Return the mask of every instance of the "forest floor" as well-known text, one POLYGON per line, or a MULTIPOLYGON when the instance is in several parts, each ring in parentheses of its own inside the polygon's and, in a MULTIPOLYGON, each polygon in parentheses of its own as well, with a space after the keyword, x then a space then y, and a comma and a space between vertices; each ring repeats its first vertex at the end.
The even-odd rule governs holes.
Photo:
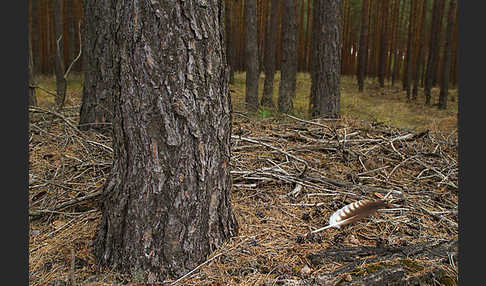
MULTIPOLYGON (((178 281, 178 285, 370 285, 382 278, 412 284, 421 280, 422 285, 457 285, 458 194, 457 90, 452 90, 448 110, 439 110, 433 106, 424 106, 420 95, 417 103, 407 103, 399 85, 382 89, 369 80, 364 94, 358 94, 353 77, 342 77, 341 120, 308 119, 306 113, 310 82, 308 75, 300 74, 294 113, 290 116, 280 115, 271 110, 250 114, 244 110, 244 75, 236 73, 235 84, 230 86, 234 105, 231 172, 233 177, 232 204, 239 223, 239 232, 208 257, 208 262, 178 281), (395 207, 380 210, 368 218, 338 229, 334 228, 311 234, 311 230, 327 225, 329 216, 344 205, 363 198, 376 199, 387 195, 395 207)), ((136 276, 125 275, 107 270, 102 273, 97 271, 91 251, 91 241, 100 218, 98 195, 110 169, 112 159, 111 138, 92 131, 81 132, 76 128, 81 98, 81 78, 74 76, 69 83, 67 106, 61 113, 53 113, 49 109, 53 102, 49 94, 38 90, 39 108, 31 108, 29 134, 29 239, 29 271, 30 285, 71 285, 73 281, 80 285, 143 285, 136 276)), ((39 78, 40 85, 54 91, 55 82, 50 78, 39 78)), ((433 89, 433 102, 437 101, 438 89, 433 89)), ((162 285, 174 285, 173 281, 163 281, 162 285)), ((277 74, 275 89, 279 90, 277 74)))

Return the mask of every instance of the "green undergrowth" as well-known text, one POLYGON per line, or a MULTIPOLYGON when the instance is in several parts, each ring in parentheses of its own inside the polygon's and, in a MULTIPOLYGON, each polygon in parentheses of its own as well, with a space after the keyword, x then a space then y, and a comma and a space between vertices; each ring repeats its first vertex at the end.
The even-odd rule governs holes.
MULTIPOLYGON (((366 80, 364 93, 359 93, 355 76, 341 76, 341 117, 371 121, 382 122, 388 125, 420 131, 427 129, 439 129, 445 131, 453 131, 457 128, 458 100, 458 89, 449 89, 448 107, 445 111, 437 108, 439 90, 438 86, 432 89, 432 105, 426 107, 423 91, 420 87, 417 101, 407 102, 406 97, 406 92, 401 89, 402 82, 396 82, 393 87, 390 82, 386 82, 384 88, 379 87, 376 79, 371 78, 366 80)), ((309 119, 308 106, 311 84, 310 73, 297 73, 296 97, 294 99, 294 109, 291 114, 300 118, 309 119)), ((236 72, 234 83, 230 85, 233 104, 236 111, 244 111, 245 79, 245 73, 236 72)), ((262 118, 274 117, 281 118, 278 114, 276 108, 261 107, 255 116, 262 118)), ((274 89, 273 100, 276 107, 278 97, 278 91, 281 73, 277 72, 274 79, 274 89)), ((261 98, 263 92, 264 76, 262 72, 259 82, 259 97, 261 98)))
MULTIPOLYGON (((375 78, 366 79, 364 92, 359 94, 355 76, 341 76, 341 117, 371 121, 382 122, 388 125, 420 131, 427 129, 440 130, 448 132, 452 132, 457 129, 458 99, 458 89, 449 89, 448 109, 442 111, 437 108, 439 90, 438 86, 432 89, 432 106, 426 106, 423 91, 419 88, 419 95, 417 100, 413 102, 407 102, 405 92, 401 90, 401 82, 397 82, 392 87, 390 82, 386 82, 384 88, 379 87, 375 78)), ((291 114, 300 118, 309 119, 308 112, 308 106, 311 84, 310 73, 297 73, 296 96, 294 100, 294 108, 291 114)), ((246 113, 244 95, 245 97, 245 73, 237 72, 233 83, 230 87, 234 111, 246 113)), ((82 73, 71 73, 68 79, 67 90, 67 99, 66 106, 81 104, 81 97, 83 81, 82 73)), ((269 118, 285 120, 285 117, 278 113, 275 107, 261 107, 257 112, 249 113, 250 116, 264 119, 269 118)), ((39 106, 48 107, 54 105, 54 96, 38 88, 36 92, 39 106)), ((37 76, 36 81, 42 88, 56 92, 55 76, 37 76)), ((274 80, 274 90, 273 97, 274 105, 277 106, 280 73, 276 72, 274 80)), ((259 81, 259 97, 261 98, 263 92, 264 76, 262 72, 259 81)))

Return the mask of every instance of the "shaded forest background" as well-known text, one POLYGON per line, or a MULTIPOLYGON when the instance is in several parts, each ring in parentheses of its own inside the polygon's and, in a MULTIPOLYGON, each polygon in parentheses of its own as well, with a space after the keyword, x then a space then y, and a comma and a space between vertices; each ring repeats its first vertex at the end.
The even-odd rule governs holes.
MULTIPOLYGON (((451 1, 439 0, 428 1, 404 0, 366 0, 362 1, 350 0, 342 0, 342 27, 341 74, 355 76, 358 83, 367 77, 374 79, 383 87, 385 80, 394 85, 400 82, 403 86, 403 90, 409 90, 406 95, 412 99, 416 98, 418 87, 425 89, 427 103, 430 104, 430 88, 441 84, 443 75, 447 72, 447 83, 453 88, 457 86, 458 72, 458 41, 457 8, 451 20, 448 16, 451 1), (446 58, 450 58, 449 68, 445 71, 444 65, 446 58), (451 29, 452 39, 447 39, 447 29, 451 29), (431 80, 429 88, 427 84, 428 76, 431 80)), ((38 0, 29 0, 29 13, 30 35, 34 71, 34 75, 47 75, 55 73, 56 45, 56 35, 55 26, 56 20, 55 5, 56 1, 38 0)), ((245 0, 225 0, 227 8, 228 61, 232 72, 245 71, 245 0)), ((257 20, 258 62, 262 73, 265 52, 271 44, 275 50, 275 63, 277 71, 281 69, 282 61, 282 45, 286 44, 282 39, 282 27, 283 1, 279 1, 277 27, 273 41, 269 42, 266 35, 270 25, 271 0, 257 0, 257 20)), ((66 69, 79 53, 83 14, 81 0, 63 0, 62 19, 62 53, 66 69)), ((297 68, 299 72, 310 72, 310 58, 312 46, 312 13, 314 0, 300 0, 294 2, 297 27, 297 68)), ((72 67, 73 72, 83 72, 83 60, 79 60, 72 67)))

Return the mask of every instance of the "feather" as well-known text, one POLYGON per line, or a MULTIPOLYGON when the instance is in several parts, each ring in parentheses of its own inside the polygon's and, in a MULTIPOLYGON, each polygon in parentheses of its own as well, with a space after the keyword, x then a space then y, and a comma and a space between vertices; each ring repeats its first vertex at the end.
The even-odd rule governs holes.
POLYGON ((354 222, 360 219, 368 216, 372 214, 379 209, 384 208, 390 205, 384 200, 374 200, 364 199, 349 204, 334 212, 331 216, 329 220, 329 224, 326 226, 312 231, 312 233, 315 233, 331 227, 339 228, 344 225, 354 222))

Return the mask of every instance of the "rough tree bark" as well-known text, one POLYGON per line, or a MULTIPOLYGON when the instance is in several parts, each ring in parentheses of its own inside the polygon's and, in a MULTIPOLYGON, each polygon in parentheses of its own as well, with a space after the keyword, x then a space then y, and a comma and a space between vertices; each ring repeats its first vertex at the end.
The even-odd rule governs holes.
POLYGON ((55 65, 56 85, 56 94, 57 94, 55 99, 56 109, 59 110, 63 108, 65 103, 67 85, 66 80, 64 76, 65 70, 64 62, 63 43, 62 39, 63 35, 63 0, 56 0, 54 4, 55 31, 56 53, 55 65))
POLYGON ((117 79, 115 74, 110 70, 114 68, 113 55, 117 50, 113 43, 113 35, 109 32, 113 25, 110 20, 114 15, 109 3, 102 4, 91 1, 83 1, 84 19, 82 23, 82 43, 84 75, 84 82, 82 96, 82 101, 80 112, 79 129, 83 130, 87 130, 91 129, 101 131, 111 130, 111 125, 113 114, 111 99, 113 98, 114 83, 117 79))
POLYGON ((447 100, 448 94, 449 80, 451 61, 451 49, 453 44, 452 42, 454 29, 454 25, 456 12, 456 5, 457 5, 455 0, 450 0, 447 25, 446 31, 444 48, 443 63, 441 73, 440 89, 439 100, 439 109, 447 109, 447 100))
POLYGON ((278 111, 284 113, 289 113, 293 108, 293 99, 295 98, 297 66, 297 32, 296 15, 295 4, 293 0, 283 1, 282 30, 282 53, 281 74, 281 78, 279 88, 278 107, 278 111))
POLYGON ((359 91, 363 93, 364 87, 364 83, 366 67, 365 65, 366 59, 368 55, 368 42, 367 44, 368 36, 368 23, 369 15, 368 17, 369 4, 369 0, 363 0, 362 7, 361 29, 360 36, 358 56, 357 77, 359 91))
POLYGON ((309 108, 309 112, 312 117, 320 116, 330 118, 338 118, 340 113, 340 73, 341 51, 341 1, 325 0, 314 2, 313 29, 313 45, 311 61, 313 65, 311 71, 311 98, 309 108))
POLYGON ((236 234, 237 224, 230 202, 231 179, 230 174, 231 104, 229 93, 224 44, 224 13, 221 1, 209 0, 203 5, 197 1, 119 1, 93 1, 94 5, 111 12, 107 17, 116 53, 113 53, 113 68, 109 70, 115 75, 110 93, 113 97, 113 138, 114 160, 111 172, 102 191, 102 217, 95 236, 94 253, 97 264, 140 277, 150 283, 182 275, 205 261, 209 255, 228 238, 236 234))
POLYGON ((258 87, 259 71, 258 52, 257 13, 256 0, 245 0, 245 54, 246 76, 245 99, 248 109, 252 111, 256 111, 259 105, 258 98, 258 87))
POLYGON ((261 105, 268 107, 274 107, 273 97, 274 75, 275 75, 276 65, 275 45, 278 22, 279 0, 272 0, 270 10, 269 24, 267 25, 266 36, 266 41, 264 57, 264 67, 265 77, 264 82, 263 93, 261 101, 261 105))

